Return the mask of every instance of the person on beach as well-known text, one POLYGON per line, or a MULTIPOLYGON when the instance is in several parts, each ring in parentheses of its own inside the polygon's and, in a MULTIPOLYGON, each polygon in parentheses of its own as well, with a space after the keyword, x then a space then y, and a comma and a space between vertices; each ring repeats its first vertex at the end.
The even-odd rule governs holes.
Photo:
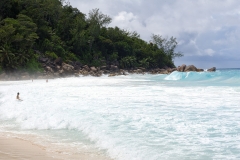
POLYGON ((18 91, 16 99, 19 100, 21 100, 22 101, 19 96, 20 94, 18 91))

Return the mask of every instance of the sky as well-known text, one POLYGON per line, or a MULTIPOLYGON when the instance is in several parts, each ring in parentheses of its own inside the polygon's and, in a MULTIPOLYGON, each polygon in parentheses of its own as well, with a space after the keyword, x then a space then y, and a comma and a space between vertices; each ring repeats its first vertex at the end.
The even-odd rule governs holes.
POLYGON ((165 38, 176 37, 178 44, 175 52, 182 52, 184 56, 180 58, 175 58, 174 63, 177 67, 183 64, 190 65, 194 65, 198 68, 207 69, 212 67, 221 68, 240 68, 240 58, 239 54, 240 48, 240 0, 69 0, 70 5, 78 9, 87 16, 92 9, 99 8, 100 12, 111 17, 112 21, 108 27, 118 27, 132 32, 135 31, 140 34, 140 38, 148 42, 151 40, 152 34, 159 35, 165 38))

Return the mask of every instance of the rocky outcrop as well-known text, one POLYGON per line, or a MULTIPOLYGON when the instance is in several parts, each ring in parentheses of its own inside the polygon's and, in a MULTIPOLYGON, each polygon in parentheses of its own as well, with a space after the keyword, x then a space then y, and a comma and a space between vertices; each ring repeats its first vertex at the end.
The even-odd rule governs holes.
POLYGON ((112 65, 110 65, 110 70, 115 71, 117 71, 118 70, 118 66, 112 65))
POLYGON ((209 68, 207 71, 211 72, 215 72, 216 71, 216 67, 211 67, 213 68, 209 68))
POLYGON ((90 68, 86 65, 84 65, 83 68, 85 71, 90 71, 90 68))
POLYGON ((186 65, 184 64, 180 66, 178 66, 177 71, 182 72, 184 72, 186 67, 186 65))
POLYGON ((101 65, 100 70, 106 70, 107 68, 107 66, 102 66, 101 65))
MULTIPOLYGON (((79 62, 75 62, 71 61, 63 62, 62 58, 58 58, 54 60, 47 58, 42 55, 40 55, 39 62, 41 63, 42 67, 44 70, 43 72, 39 72, 32 74, 26 73, 28 72, 8 73, 1 73, 0 76, 0 80, 19 80, 42 79, 56 78, 60 77, 73 76, 77 77, 82 76, 94 76, 98 77, 104 75, 102 74, 107 74, 109 77, 116 76, 132 74, 143 74, 147 73, 152 74, 169 74, 173 72, 173 71, 186 72, 192 71, 196 72, 200 72, 204 71, 203 69, 199 69, 197 68, 193 65, 186 66, 185 64, 182 65, 177 68, 170 68, 166 66, 162 68, 148 69, 142 67, 138 67, 125 70, 123 69, 119 69, 119 63, 115 62, 115 63, 104 62, 105 65, 99 67, 93 66, 89 67, 88 65, 83 65, 79 62)), ((212 72, 217 70, 213 67, 207 70, 208 71, 212 72)))
POLYGON ((62 63, 62 69, 67 73, 73 73, 74 71, 74 67, 71 65, 64 63, 62 63))
POLYGON ((203 72, 205 70, 201 69, 197 69, 197 72, 203 72))
POLYGON ((197 68, 193 65, 188 65, 190 66, 186 66, 184 70, 184 72, 195 71, 197 71, 197 68))
POLYGON ((160 72, 157 73, 162 74, 169 74, 168 70, 164 70, 160 72))
POLYGON ((47 66, 46 66, 45 70, 51 73, 54 73, 53 69, 51 67, 47 66))
POLYGON ((50 60, 48 58, 44 57, 39 57, 38 61, 39 59, 39 62, 44 63, 46 63, 50 60))
POLYGON ((93 66, 94 67, 90 67, 90 70, 94 72, 97 72, 97 69, 93 66))
POLYGON ((54 59, 54 64, 61 66, 63 62, 61 57, 58 57, 55 61, 54 59))
MULTIPOLYGON (((177 70, 176 68, 177 71, 182 72, 191 72, 189 71, 198 72, 202 72, 205 70, 201 69, 200 69, 194 66, 195 65, 190 65, 186 66, 184 63, 182 66, 178 66, 177 70)), ((175 70, 172 70, 172 72, 175 71, 175 70)))
POLYGON ((72 65, 74 68, 74 70, 78 70, 81 69, 82 65, 83 66, 80 62, 76 61, 77 62, 71 62, 70 65, 72 65))

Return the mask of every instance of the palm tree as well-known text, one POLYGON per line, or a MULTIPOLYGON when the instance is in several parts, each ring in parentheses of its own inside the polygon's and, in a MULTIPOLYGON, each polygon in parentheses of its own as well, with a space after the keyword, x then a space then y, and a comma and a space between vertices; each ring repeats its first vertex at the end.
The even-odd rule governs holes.
POLYGON ((16 68, 17 64, 16 58, 14 53, 11 52, 13 51, 11 51, 9 46, 5 45, 3 46, 1 46, 0 49, 0 61, 2 65, 3 68, 12 69, 16 68))

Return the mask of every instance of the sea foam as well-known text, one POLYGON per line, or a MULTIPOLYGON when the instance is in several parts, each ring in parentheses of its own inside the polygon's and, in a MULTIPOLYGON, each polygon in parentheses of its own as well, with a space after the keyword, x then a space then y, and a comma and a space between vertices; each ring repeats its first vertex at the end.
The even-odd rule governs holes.
POLYGON ((115 159, 119 160, 132 159, 130 160, 180 159, 240 159, 240 139, 240 103, 239 99, 240 95, 239 70, 217 70, 217 72, 192 72, 186 73, 174 72, 169 75, 133 75, 113 77, 88 77, 68 78, 51 80, 47 83, 43 80, 11 82, 0 82, 0 123, 1 127, 11 131, 25 133, 23 132, 50 136, 55 140, 66 145, 81 144, 75 146, 80 148, 83 146, 96 149, 115 159), (16 100, 16 92, 20 92, 21 103, 16 100))

